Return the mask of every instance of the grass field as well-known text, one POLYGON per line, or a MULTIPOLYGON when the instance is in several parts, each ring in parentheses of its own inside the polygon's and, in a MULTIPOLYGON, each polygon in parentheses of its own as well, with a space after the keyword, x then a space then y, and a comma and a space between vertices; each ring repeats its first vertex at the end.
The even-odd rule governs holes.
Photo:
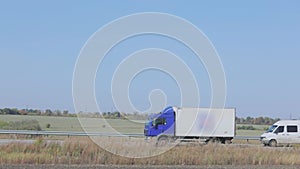
POLYGON ((265 132, 265 128, 267 128, 270 126, 266 125, 260 125, 244 124, 237 124, 236 127, 241 126, 252 126, 257 130, 236 130, 236 135, 239 136, 259 136, 263 133, 265 132))
POLYGON ((82 132, 83 130, 82 126, 84 126, 85 131, 100 132, 111 132, 114 130, 113 129, 119 132, 124 133, 143 133, 144 122, 143 121, 137 122, 132 122, 128 120, 112 119, 92 118, 80 118, 80 122, 77 117, 67 117, 45 116, 33 116, 11 115, 0 115, 0 121, 7 121, 5 122, 13 121, 32 120, 34 119, 38 121, 42 129, 42 130, 57 131, 73 131, 82 132), (46 124, 50 124, 50 128, 46 128, 46 124), (81 121, 82 125, 80 124, 81 121))
MULTIPOLYGON (((84 130, 82 128, 83 125, 86 131, 97 132, 113 132, 113 129, 119 132, 124 133, 139 133, 139 134, 143 133, 144 121, 134 122, 128 120, 112 119, 92 118, 80 118, 81 123, 82 121, 82 127, 79 121, 77 117, 66 117, 44 116, 33 116, 11 115, 0 115, 0 121, 13 121, 30 120, 34 119, 38 121, 42 129, 42 130, 61 131, 76 131, 80 132, 84 130), (50 128, 46 128, 46 124, 50 124, 50 128), (113 126, 111 127, 108 126, 113 126)), ((267 125, 251 125, 258 130, 236 130, 236 136, 258 136, 262 134, 267 125)), ((248 126, 250 125, 244 124, 237 124, 237 127, 243 125, 248 126)))
MULTIPOLYGON (((75 164, 79 165, 84 164, 124 165, 205 165, 286 165, 300 165, 299 147, 280 147, 274 148, 259 146, 222 145, 220 144, 194 145, 176 146, 162 154, 151 157, 143 158, 129 158, 116 155, 101 148, 86 138, 72 138, 65 140, 65 144, 55 144, 57 143, 46 144, 43 140, 39 140, 34 144, 13 144, 2 146, 0 146, 0 165, 3 164, 75 164)), ((115 139, 114 143, 121 145, 115 146, 113 150, 115 152, 134 153, 134 151, 142 151, 146 149, 150 150, 142 144, 135 145, 135 149, 132 151, 125 151, 123 145, 127 144, 120 142, 119 144, 115 139)), ((155 153, 156 147, 152 147, 153 151, 145 151, 151 153, 155 153)), ((113 142, 111 141, 106 143, 109 144, 113 142)))

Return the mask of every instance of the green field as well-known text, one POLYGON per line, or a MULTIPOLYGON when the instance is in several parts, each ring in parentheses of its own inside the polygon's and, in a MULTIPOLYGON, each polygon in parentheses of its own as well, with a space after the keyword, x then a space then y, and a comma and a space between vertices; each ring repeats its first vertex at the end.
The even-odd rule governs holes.
POLYGON ((57 131, 65 131, 80 132, 84 131, 82 126, 84 126, 85 131, 94 132, 111 132, 115 130, 122 133, 143 133, 143 128, 144 124, 143 121, 133 122, 128 120, 114 119, 91 118, 80 118, 80 120, 76 117, 67 117, 45 116, 34 116, 14 115, 0 115, 0 121, 5 121, 7 122, 12 121, 33 120, 37 120, 41 126, 42 130, 57 131), (50 124, 50 128, 46 128, 46 124, 50 124))
MULTIPOLYGON (((80 118, 80 122, 77 117, 68 117, 46 116, 35 116, 13 115, 0 115, 0 121, 7 121, 5 122, 13 121, 32 120, 34 119, 38 121, 42 129, 42 130, 57 131, 67 131, 80 132, 84 131, 82 126, 84 126, 85 131, 92 132, 112 132, 115 130, 122 133, 143 133, 144 122, 142 121, 133 122, 128 120, 114 119, 90 118, 80 118), (50 124, 50 128, 46 128, 46 124, 50 124)), ((262 134, 267 125, 251 125, 257 130, 236 130, 236 136, 258 136, 262 134)), ((251 126, 246 124, 237 124, 236 127, 241 126, 251 126)))
POLYGON ((266 125, 260 125, 244 124, 237 124, 236 127, 241 126, 252 126, 257 130, 236 130, 236 135, 239 136, 259 136, 265 132, 265 128, 267 128, 270 126, 266 125))

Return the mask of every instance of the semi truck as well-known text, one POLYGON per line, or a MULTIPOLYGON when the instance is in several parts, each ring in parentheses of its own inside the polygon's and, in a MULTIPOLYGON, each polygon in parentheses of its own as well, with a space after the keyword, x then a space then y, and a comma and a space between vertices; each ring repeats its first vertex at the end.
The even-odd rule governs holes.
POLYGON ((269 128, 266 132, 261 135, 260 139, 262 143, 266 146, 271 146, 276 147, 277 145, 290 144, 299 144, 300 142, 300 133, 299 129, 300 125, 300 120, 281 120, 275 123, 271 126, 269 128))
POLYGON ((183 141, 197 141, 206 143, 210 142, 231 143, 231 141, 235 135, 235 108, 200 108, 172 107, 170 106, 158 113, 150 115, 145 123, 144 134, 147 137, 157 137, 157 144, 165 144, 169 142, 178 140, 183 141))

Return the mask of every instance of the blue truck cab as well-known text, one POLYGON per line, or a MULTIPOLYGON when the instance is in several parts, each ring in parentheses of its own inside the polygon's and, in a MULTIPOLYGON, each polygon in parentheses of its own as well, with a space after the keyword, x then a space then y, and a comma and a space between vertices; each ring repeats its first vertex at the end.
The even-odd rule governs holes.
POLYGON ((169 106, 170 107, 165 108, 162 112, 155 114, 150 115, 145 123, 144 134, 147 137, 153 137, 158 136, 162 134, 167 135, 174 135, 175 113, 173 107, 169 106))

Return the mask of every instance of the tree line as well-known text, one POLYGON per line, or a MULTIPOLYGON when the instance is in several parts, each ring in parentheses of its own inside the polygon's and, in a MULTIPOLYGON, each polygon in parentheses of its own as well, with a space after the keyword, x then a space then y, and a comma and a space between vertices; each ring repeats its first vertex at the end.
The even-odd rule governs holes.
POLYGON ((67 110, 62 110, 64 111, 58 110, 54 110, 48 109, 44 110, 34 109, 26 109, 8 108, 3 108, 5 109, 0 109, 0 115, 33 115, 50 116, 61 116, 70 117, 74 117, 77 115, 75 114, 69 113, 69 111, 67 110))
MULTIPOLYGON (((69 113, 69 111, 67 110, 62 110, 64 111, 58 110, 54 110, 48 109, 44 110, 34 109, 26 109, 8 108, 3 108, 5 109, 0 109, 0 115, 29 115, 48 116, 58 116, 71 117, 75 117, 78 115, 74 113, 69 113)), ((114 112, 101 112, 103 113, 95 112, 79 112, 78 114, 81 118, 82 116, 86 117, 97 118, 118 119, 128 119, 139 120, 143 120, 147 119, 148 114, 135 112, 133 113, 124 113, 116 111, 114 112)))
POLYGON ((79 116, 82 117, 82 116, 85 117, 97 118, 114 119, 123 119, 140 120, 146 120, 149 114, 145 113, 140 113, 136 112, 132 113, 127 113, 115 111, 113 112, 101 112, 103 113, 95 112, 94 113, 88 112, 79 112, 79 116))
POLYGON ((253 118, 255 117, 251 117, 247 116, 249 117, 243 118, 236 117, 236 123, 239 124, 255 124, 260 125, 264 124, 265 125, 269 125, 273 124, 281 119, 279 118, 275 118, 275 119, 268 117, 259 117, 253 118))

